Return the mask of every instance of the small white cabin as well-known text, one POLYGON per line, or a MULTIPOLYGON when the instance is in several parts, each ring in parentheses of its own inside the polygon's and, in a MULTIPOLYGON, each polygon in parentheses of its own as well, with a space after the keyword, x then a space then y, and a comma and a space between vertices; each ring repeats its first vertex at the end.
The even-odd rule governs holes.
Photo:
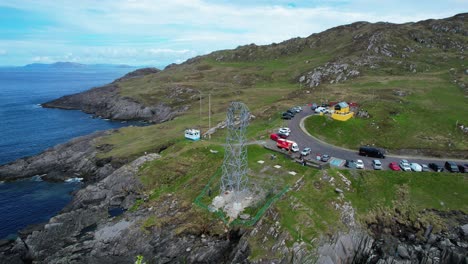
POLYGON ((200 140, 200 130, 192 129, 188 129, 186 130, 185 131, 185 138, 188 139, 193 140, 195 141, 200 140))

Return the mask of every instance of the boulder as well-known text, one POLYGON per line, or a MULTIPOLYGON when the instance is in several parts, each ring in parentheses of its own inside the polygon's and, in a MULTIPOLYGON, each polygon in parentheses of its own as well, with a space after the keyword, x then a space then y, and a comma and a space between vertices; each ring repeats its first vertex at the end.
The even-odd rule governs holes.
POLYGON ((410 255, 407 248, 406 247, 402 245, 398 245, 397 250, 398 255, 402 258, 405 259, 410 259, 410 255))
POLYGON ((468 238, 468 224, 464 224, 466 225, 460 226, 460 230, 462 234, 465 238, 468 238))

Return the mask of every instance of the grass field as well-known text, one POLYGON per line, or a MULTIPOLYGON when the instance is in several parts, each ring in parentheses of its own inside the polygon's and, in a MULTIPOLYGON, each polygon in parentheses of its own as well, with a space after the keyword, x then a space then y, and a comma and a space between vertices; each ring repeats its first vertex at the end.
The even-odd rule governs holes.
POLYGON ((305 124, 308 131, 312 134, 330 143, 351 148, 355 148, 361 145, 374 145, 388 149, 428 149, 452 151, 468 151, 468 136, 455 126, 458 123, 468 124, 468 106, 462 90, 455 85, 448 82, 445 74, 431 74, 421 74, 416 78, 408 76, 378 77, 367 77, 358 79, 346 84, 328 87, 328 96, 331 101, 345 100, 358 102, 362 108, 368 111, 372 118, 366 119, 355 118, 345 122, 334 121, 325 117, 313 117, 306 120, 305 124), (406 96, 398 96, 394 91, 402 91, 406 96))

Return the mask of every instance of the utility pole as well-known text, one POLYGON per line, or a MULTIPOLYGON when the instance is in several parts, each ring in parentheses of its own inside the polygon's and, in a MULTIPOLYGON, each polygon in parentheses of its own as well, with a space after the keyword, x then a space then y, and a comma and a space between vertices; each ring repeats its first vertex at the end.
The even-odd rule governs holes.
POLYGON ((200 108, 199 112, 201 113, 199 113, 200 117, 199 124, 199 128, 201 131, 202 117, 202 96, 201 91, 199 91, 200 97, 200 101, 199 99, 200 103, 200 108))
MULTIPOLYGON (((209 93, 209 131, 211 128, 211 93, 209 93)), ((211 134, 209 134, 209 139, 211 139, 211 134)))

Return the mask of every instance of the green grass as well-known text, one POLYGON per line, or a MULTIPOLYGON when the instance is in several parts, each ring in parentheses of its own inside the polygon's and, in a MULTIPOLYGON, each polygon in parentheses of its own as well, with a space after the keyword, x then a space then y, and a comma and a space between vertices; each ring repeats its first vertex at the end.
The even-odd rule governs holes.
POLYGON ((402 197, 398 197, 398 190, 406 186, 409 191, 408 203, 412 205, 418 211, 425 209, 430 208, 446 211, 451 210, 460 210, 468 214, 468 194, 466 191, 468 187, 468 176, 461 174, 441 173, 429 172, 425 173, 384 171, 379 172, 367 171, 360 171, 358 178, 348 177, 352 182, 353 187, 355 191, 346 195, 360 214, 364 214, 379 207, 390 207, 402 197))
POLYGON ((468 151, 468 137, 455 127, 456 122, 463 123, 468 123, 466 114, 468 107, 462 91, 454 85, 448 82, 444 74, 421 74, 413 77, 398 76, 390 77, 368 77, 355 80, 347 84, 341 84, 330 88, 329 97, 331 101, 341 100, 356 101, 361 104, 361 108, 367 110, 372 117, 368 119, 355 118, 345 122, 334 121, 323 117, 313 117, 306 120, 305 124, 308 131, 312 134, 330 143, 354 149, 362 145, 374 145, 389 149, 428 149, 451 152, 468 151), (394 94, 395 89, 406 92, 408 96, 400 97, 394 94))

